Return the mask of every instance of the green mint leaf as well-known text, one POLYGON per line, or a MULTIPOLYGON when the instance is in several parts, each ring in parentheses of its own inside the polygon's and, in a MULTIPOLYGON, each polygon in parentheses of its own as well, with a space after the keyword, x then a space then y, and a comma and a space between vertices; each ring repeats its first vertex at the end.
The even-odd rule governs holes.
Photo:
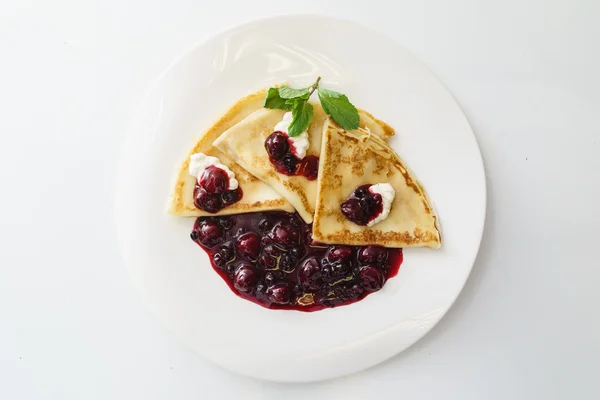
POLYGON ((309 95, 309 91, 310 87, 298 89, 294 89, 286 86, 283 86, 279 88, 279 96, 284 99, 292 99, 299 98, 308 99, 309 95))
POLYGON ((318 91, 318 95, 322 106, 325 112, 337 123, 343 128, 347 130, 357 129, 359 126, 360 118, 357 110, 354 105, 351 104, 346 95, 330 90, 319 88, 318 91))
POLYGON ((292 121, 289 127, 288 136, 293 137, 300 135, 303 132, 307 130, 313 116, 313 106, 305 100, 297 100, 294 105, 292 112, 292 121))
POLYGON ((280 97, 278 88, 270 88, 267 93, 264 102, 263 106, 266 108, 273 109, 287 110, 288 111, 292 110, 293 104, 288 104, 286 100, 280 97))

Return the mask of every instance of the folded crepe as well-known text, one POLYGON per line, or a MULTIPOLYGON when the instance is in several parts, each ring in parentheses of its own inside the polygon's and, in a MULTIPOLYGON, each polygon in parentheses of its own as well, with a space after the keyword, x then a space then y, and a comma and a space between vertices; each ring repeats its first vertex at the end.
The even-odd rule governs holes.
POLYGON ((441 241, 437 218, 424 190, 399 157, 385 141, 363 129, 347 131, 329 119, 325 123, 322 139, 322 149, 319 170, 319 181, 315 216, 313 226, 313 240, 323 243, 340 243, 350 245, 361 245, 376 244, 388 247, 414 247, 423 246, 431 248, 439 248, 441 241), (341 205, 356 188, 362 185, 388 183, 393 187, 395 194, 388 217, 370 227, 356 224, 348 219, 342 214, 341 205))
POLYGON ((293 211, 292 205, 270 187, 242 168, 219 150, 213 147, 212 143, 227 130, 254 112, 262 109, 266 92, 264 88, 239 100, 212 126, 203 134, 181 165, 173 191, 169 201, 168 211, 175 216, 190 217, 213 215, 222 215, 275 210, 293 211), (190 175, 188 170, 190 161, 189 154, 203 153, 209 156, 216 157, 233 172, 243 192, 241 200, 226 207, 216 213, 209 213, 195 207, 193 194, 196 182, 196 177, 190 175))
MULTIPOLYGON (((275 125, 281 121, 286 111, 267 109, 261 109, 254 112, 224 133, 214 142, 214 146, 230 157, 242 167, 267 184, 291 203, 306 223, 311 223, 315 210, 317 191, 317 180, 310 181, 303 176, 290 176, 278 173, 270 161, 264 145, 266 139, 274 130, 275 125)), ((320 156, 321 151, 322 134, 327 115, 319 103, 312 103, 314 110, 313 118, 307 130, 310 144, 306 155, 320 156)), ((394 134, 394 130, 384 122, 377 119, 367 112, 359 109, 360 122, 359 126, 368 130, 376 136, 387 139, 394 134)))

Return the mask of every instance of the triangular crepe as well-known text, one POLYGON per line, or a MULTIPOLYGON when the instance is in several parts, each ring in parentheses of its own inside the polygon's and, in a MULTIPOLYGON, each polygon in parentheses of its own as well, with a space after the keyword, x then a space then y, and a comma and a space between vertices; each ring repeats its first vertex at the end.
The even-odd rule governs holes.
POLYGON ((247 96, 238 101, 210 128, 202 136, 181 165, 169 204, 169 212, 175 216, 191 217, 211 215, 221 215, 274 210, 282 210, 292 212, 293 208, 289 202, 270 187, 246 171, 217 149, 213 147, 212 143, 227 130, 257 110, 262 109, 266 91, 264 89, 247 96), (234 172, 244 195, 241 200, 221 210, 215 214, 208 213, 195 207, 193 196, 196 178, 188 173, 189 161, 189 155, 200 152, 217 158, 234 172))
MULTIPOLYGON (((289 201, 307 224, 312 222, 315 209, 317 190, 317 180, 310 181, 302 176, 287 176, 276 171, 270 161, 264 145, 265 140, 274 130, 275 125, 281 121, 286 111, 266 109, 261 109, 251 114, 242 121, 231 128, 215 141, 214 145, 245 169, 269 185, 289 201)), ((306 154, 319 156, 321 149, 321 136, 327 116, 320 104, 313 102, 314 114, 308 130, 310 146, 306 154)), ((360 126, 368 129, 373 133, 386 139, 394 134, 393 129, 382 121, 375 119, 371 114, 359 109, 360 126)))
POLYGON ((413 247, 424 246, 432 248, 439 248, 441 240, 436 216, 423 188, 411 174, 397 154, 381 139, 363 130, 346 131, 329 119, 324 127, 321 158, 319 168, 319 183, 315 217, 313 225, 313 238, 316 242, 355 245, 377 244, 388 247, 413 247), (346 218, 341 211, 341 205, 359 185, 385 183, 390 183, 396 192, 388 217, 370 227, 357 225, 346 218))

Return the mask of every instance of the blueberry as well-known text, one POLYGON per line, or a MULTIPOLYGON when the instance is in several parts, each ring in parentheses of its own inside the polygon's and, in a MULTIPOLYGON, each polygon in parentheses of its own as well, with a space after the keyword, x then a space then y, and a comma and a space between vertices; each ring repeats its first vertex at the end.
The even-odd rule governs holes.
POLYGON ((350 247, 342 246, 334 246, 329 248, 328 252, 327 257, 329 261, 351 262, 352 258, 352 250, 350 247))
POLYGON ((294 294, 298 295, 296 296, 300 296, 305 293, 304 292, 302 285, 298 284, 295 284, 293 290, 294 294))
POLYGON ((382 205, 381 195, 377 194, 372 195, 366 196, 359 200, 360 205, 362 209, 363 213, 369 220, 379 213, 382 205))
POLYGON ((353 194, 356 198, 361 199, 365 197, 366 196, 370 195, 369 187, 372 185, 361 185, 363 186, 359 186, 353 193, 353 194))
POLYGON ((200 184, 208 193, 217 194, 223 193, 226 191, 229 184, 229 179, 227 174, 224 170, 213 165, 212 165, 205 169, 202 175, 200 180, 200 184))
POLYGON ((265 148, 269 156, 275 160, 281 160, 285 155, 289 153, 290 148, 289 143, 288 136, 282 132, 276 131, 269 135, 265 141, 265 148))
POLYGON ((301 174, 309 180, 314 180, 318 177, 319 161, 318 157, 312 155, 308 155, 302 160, 301 165, 301 169, 300 167, 301 174))
POLYGON ((271 237, 275 242, 285 246, 293 246, 299 244, 299 233, 297 229, 289 225, 277 224, 271 232, 271 237))
POLYGON ((360 275, 364 289, 370 292, 377 291, 383 286, 385 279, 382 273, 378 268, 371 266, 364 266, 360 268, 360 275))
POLYGON ((200 189, 196 191, 195 196, 194 203, 196 207, 207 212, 211 213, 215 213, 219 211, 222 207, 221 197, 219 195, 207 192, 204 188, 200 188, 200 189))
POLYGON ((296 266, 296 259, 293 257, 288 253, 283 253, 280 258, 279 265, 282 270, 287 273, 289 273, 293 272, 296 266))
POLYGON ((294 258, 297 260, 299 260, 305 253, 305 249, 302 247, 292 247, 294 248, 289 249, 289 254, 294 258))
POLYGON ((269 286, 273 285, 275 282, 277 278, 273 272, 267 272, 264 279, 266 284, 269 286))
POLYGON ((226 230, 228 230, 232 228, 234 224, 234 222, 232 218, 230 217, 220 217, 218 220, 219 224, 226 230))
POLYGON ((238 237, 236 244, 236 249, 238 254, 242 257, 248 260, 256 260, 260 253, 261 248, 260 243, 260 237, 254 232, 247 232, 238 237))
POLYGON ((321 267, 318 262, 316 258, 313 257, 306 260, 300 268, 298 275, 299 281, 306 287, 312 289, 316 289, 320 288, 322 284, 321 273, 321 267))
POLYGON ((291 291, 288 285, 284 283, 280 283, 272 286, 268 288, 267 293, 268 297, 273 303, 282 304, 288 304, 291 299, 291 291))
POLYGON ((350 299, 353 299, 359 297, 364 292, 364 288, 359 284, 350 284, 346 289, 346 297, 350 299))
POLYGON ((338 277, 340 277, 346 274, 349 270, 349 264, 345 262, 341 262, 337 261, 331 264, 332 277, 333 276, 338 277))
POLYGON ((272 257, 266 254, 264 254, 259 257, 259 264, 262 268, 266 270, 268 269, 272 269, 276 267, 276 260, 272 257))
POLYGON ((226 265, 227 261, 226 260, 221 253, 218 252, 213 255, 213 263, 216 267, 221 268, 222 268, 226 265))
POLYGON ((388 251, 384 247, 378 246, 369 246, 361 248, 358 252, 358 259, 362 265, 372 265, 381 266, 387 261, 388 257, 388 251))
POLYGON ((228 262, 234 259, 235 255, 232 244, 231 242, 227 242, 219 248, 218 252, 222 255, 227 262, 228 262))
POLYGON ((251 292, 257 282, 257 275, 256 273, 250 264, 244 263, 239 266, 235 272, 234 285, 235 288, 242 292, 251 292))
POLYGON ((295 173, 298 162, 298 160, 293 154, 289 153, 283 156, 281 160, 281 164, 287 174, 292 175, 295 173))
POLYGON ((282 251, 276 246, 272 244, 268 244, 263 247, 263 253, 264 253, 272 257, 278 257, 280 256, 282 251))
POLYGON ((359 200, 355 198, 349 198, 341 204, 341 211, 344 216, 349 220, 359 225, 366 225, 369 219, 365 215, 363 209, 359 200))
POLYGON ((223 240, 223 232, 222 227, 215 222, 211 220, 201 220, 197 226, 195 231, 200 244, 208 248, 211 248, 215 246, 223 240))
POLYGON ((242 192, 240 188, 238 186, 238 189, 224 192, 221 196, 221 200, 223 205, 226 206, 230 205, 238 201, 242 198, 242 192))
POLYGON ((332 276, 332 269, 330 265, 328 264, 326 265, 324 264, 321 269, 323 278, 330 280, 332 276))
POLYGON ((268 219, 264 219, 260 221, 258 225, 260 230, 264 232, 265 232, 269 231, 272 227, 272 224, 268 219))

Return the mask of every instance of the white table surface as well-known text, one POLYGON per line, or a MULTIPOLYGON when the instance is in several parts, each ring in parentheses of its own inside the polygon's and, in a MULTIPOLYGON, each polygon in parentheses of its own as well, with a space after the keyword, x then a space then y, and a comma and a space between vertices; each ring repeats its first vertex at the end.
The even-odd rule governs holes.
POLYGON ((218 1, 208 4, 195 0, 102 0, 26 0, 0 3, 0 244, 0 399, 333 399, 407 398, 414 399, 593 399, 600 398, 600 264, 598 260, 600 207, 600 2, 593 0, 494 1, 472 0, 385 1, 218 1), (183 346, 142 304, 120 260, 112 218, 113 185, 118 151, 130 114, 147 86, 184 50, 221 29, 263 16, 292 12, 325 13, 361 22, 391 36, 426 63, 456 97, 477 134, 487 171, 489 201, 486 227, 480 253, 466 287, 446 317, 426 337, 404 353, 375 368, 339 380, 303 385, 275 384, 251 380, 217 368, 183 346))

